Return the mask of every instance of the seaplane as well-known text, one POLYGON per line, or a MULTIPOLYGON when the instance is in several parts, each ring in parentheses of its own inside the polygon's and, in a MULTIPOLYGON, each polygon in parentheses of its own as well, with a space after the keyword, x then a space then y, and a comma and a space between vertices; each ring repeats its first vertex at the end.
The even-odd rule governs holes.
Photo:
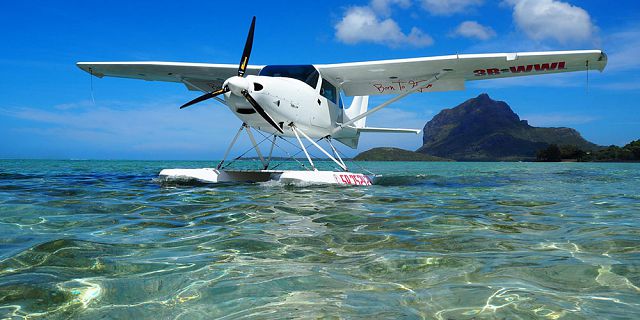
POLYGON ((480 80, 594 70, 603 71, 607 63, 607 55, 601 50, 466 54, 374 61, 330 64, 288 65, 250 65, 249 60, 252 50, 256 18, 253 17, 239 65, 172 62, 77 62, 78 67, 96 77, 115 77, 181 83, 192 91, 201 91, 202 95, 182 105, 180 110, 212 98, 227 107, 242 123, 216 168, 164 169, 158 175, 164 179, 192 179, 204 183, 277 181, 287 184, 298 183, 352 185, 372 185, 377 177, 369 173, 351 172, 332 141, 356 149, 361 133, 409 133, 418 134, 421 130, 411 129, 366 127, 366 118, 410 94, 444 91, 464 90, 466 82, 480 80), (280 170, 271 166, 273 150, 280 140, 295 140, 306 157, 307 165, 301 163, 301 170, 280 170), (229 169, 226 159, 243 130, 246 133, 260 161, 257 169, 229 169), (312 145, 335 164, 334 170, 319 170, 308 150, 312 145), (368 107, 369 95, 392 95, 388 100, 372 108, 368 107), (256 130, 266 137, 259 144, 252 130, 256 130), (259 145, 266 141, 271 143, 267 154, 259 145), (353 99, 347 108, 342 102, 345 96, 353 99), (329 146, 324 148, 318 143, 324 141, 329 146))

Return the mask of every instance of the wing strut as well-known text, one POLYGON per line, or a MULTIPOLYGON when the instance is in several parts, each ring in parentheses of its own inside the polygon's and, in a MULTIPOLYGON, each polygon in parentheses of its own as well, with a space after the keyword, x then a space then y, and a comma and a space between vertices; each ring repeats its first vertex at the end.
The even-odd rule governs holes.
POLYGON ((442 76, 451 71, 450 69, 446 69, 441 71, 428 80, 421 86, 417 86, 408 91, 401 94, 373 108, 368 111, 363 113, 336 127, 331 133, 334 134, 342 129, 347 126, 352 124, 361 119, 403 98, 410 94, 414 93, 431 85, 435 82, 439 80, 442 76))

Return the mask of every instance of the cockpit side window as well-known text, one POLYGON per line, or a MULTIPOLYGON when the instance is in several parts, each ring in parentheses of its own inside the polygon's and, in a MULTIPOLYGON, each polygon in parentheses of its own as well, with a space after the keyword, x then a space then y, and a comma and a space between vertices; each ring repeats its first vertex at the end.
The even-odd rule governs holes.
POLYGON ((319 73, 314 66, 310 65, 267 65, 260 71, 259 76, 284 77, 296 79, 306 83, 316 90, 319 77, 319 73))
POLYGON ((334 103, 337 103, 337 90, 335 86, 334 86, 329 82, 324 79, 322 79, 321 89, 320 90, 320 94, 326 98, 334 103))

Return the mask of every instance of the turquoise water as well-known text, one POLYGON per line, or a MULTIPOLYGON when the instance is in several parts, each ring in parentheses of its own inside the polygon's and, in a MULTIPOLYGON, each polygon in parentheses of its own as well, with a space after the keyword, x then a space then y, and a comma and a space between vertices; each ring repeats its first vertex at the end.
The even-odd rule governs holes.
POLYGON ((429 319, 604 319, 640 318, 640 164, 544 163, 365 163, 366 168, 383 175, 379 185, 367 187, 285 186, 271 183, 210 186, 162 185, 154 179, 161 168, 209 166, 204 162, 86 161, 28 161, 0 160, 0 318, 93 319, 178 319, 307 318, 330 317, 348 318, 429 319))

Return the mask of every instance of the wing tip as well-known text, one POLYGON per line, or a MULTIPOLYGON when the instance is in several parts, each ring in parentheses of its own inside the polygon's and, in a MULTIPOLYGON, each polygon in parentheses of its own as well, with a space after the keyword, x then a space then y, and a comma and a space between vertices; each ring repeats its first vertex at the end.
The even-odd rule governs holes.
POLYGON ((76 66, 82 70, 90 74, 99 78, 103 78, 104 76, 104 74, 92 69, 95 64, 90 62, 76 62, 76 66))
POLYGON ((599 69, 600 72, 603 72, 606 67, 606 66, 608 63, 608 57, 606 53, 602 50, 600 50, 600 56, 598 59, 598 61, 600 64, 601 65, 599 69))

